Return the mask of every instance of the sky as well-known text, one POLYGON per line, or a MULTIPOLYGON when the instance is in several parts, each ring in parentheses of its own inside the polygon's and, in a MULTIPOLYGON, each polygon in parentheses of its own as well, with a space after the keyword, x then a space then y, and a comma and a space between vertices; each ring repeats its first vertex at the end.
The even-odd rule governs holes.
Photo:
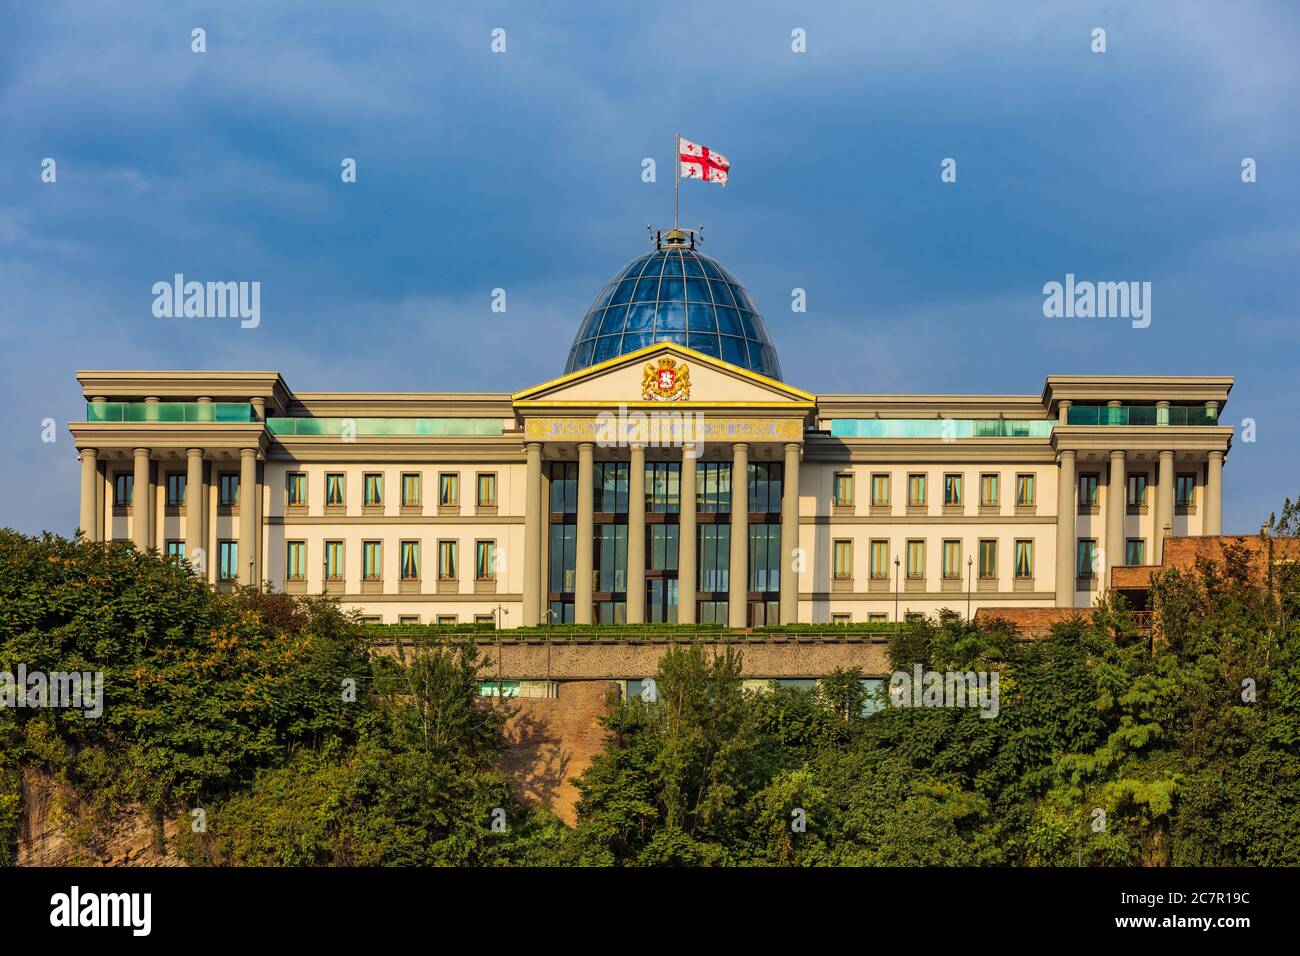
POLYGON ((0 526, 71 534, 78 520, 79 464, 66 423, 86 417, 75 369, 276 369, 293 390, 513 391, 559 375, 581 318, 608 277, 647 248, 646 224, 671 225, 673 132, 725 153, 733 165, 728 186, 682 183, 682 222, 705 225, 703 249, 740 278, 764 314, 788 382, 818 393, 1040 393, 1047 374, 1229 374, 1237 380, 1221 420, 1238 428, 1225 472, 1224 532, 1253 531, 1300 488, 1300 443, 1294 387, 1300 368, 1300 154, 1300 3, 1277 2, 865 2, 643 4, 394 2, 0 2, 0 526), (152 286, 178 273, 200 281, 259 281, 261 323, 155 317, 152 286), (1043 285, 1072 273, 1082 280, 1151 283, 1151 323, 1043 316, 1043 285), (356 182, 342 182, 343 159, 356 160, 356 182), (941 181, 943 160, 956 160, 956 182, 941 181), (793 289, 805 289, 806 312, 791 310, 793 289), (506 290, 506 311, 492 311, 493 289, 506 290), (656 160, 655 182, 643 181, 644 159, 656 160), (1254 160, 1255 182, 1243 182, 1243 159, 1254 160), (55 182, 43 181, 44 159, 54 159, 55 182), (206 52, 194 52, 194 29, 203 29, 206 52))

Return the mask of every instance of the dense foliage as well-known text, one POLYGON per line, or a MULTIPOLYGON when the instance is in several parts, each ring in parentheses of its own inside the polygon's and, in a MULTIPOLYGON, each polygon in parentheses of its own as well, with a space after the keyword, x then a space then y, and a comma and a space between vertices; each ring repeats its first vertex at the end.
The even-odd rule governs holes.
POLYGON ((815 690, 745 691, 739 651, 693 644, 668 649, 649 698, 609 704, 606 748, 579 781, 578 823, 571 829, 517 799, 499 768, 509 704, 478 696, 481 664, 472 644, 430 635, 375 652, 367 629, 328 601, 240 590, 222 595, 157 555, 141 555, 129 546, 0 533, 0 670, 103 670, 108 706, 98 720, 74 710, 0 709, 0 835, 11 850, 22 812, 21 772, 40 770, 71 787, 94 811, 77 836, 93 849, 103 823, 129 805, 181 823, 174 845, 188 861, 223 864, 959 865, 1300 864, 1300 661, 1294 553, 1300 510, 1289 502, 1267 538, 1288 560, 1229 548, 1222 559, 1158 576, 1153 592, 1157 637, 1140 633, 1122 605, 1104 603, 1040 640, 1019 640, 1007 626, 977 628, 952 613, 892 635, 889 652, 895 670, 998 672, 999 712, 988 720, 975 708, 883 707, 853 671, 833 674, 815 690), (207 816, 202 833, 189 827, 195 808, 207 816))

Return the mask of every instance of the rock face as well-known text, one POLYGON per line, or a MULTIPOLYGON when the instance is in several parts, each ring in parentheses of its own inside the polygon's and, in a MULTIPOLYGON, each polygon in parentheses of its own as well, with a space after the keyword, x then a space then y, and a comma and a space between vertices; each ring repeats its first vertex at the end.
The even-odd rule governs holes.
MULTIPOLYGON (((44 773, 25 769, 22 783, 23 821, 14 862, 20 866, 177 866, 184 865, 172 850, 158 852, 155 825, 147 813, 134 806, 128 807, 106 824, 94 825, 88 807, 64 784, 44 773)), ((169 839, 177 832, 177 820, 164 822, 164 837, 169 839)))
POLYGON ((499 765, 511 778, 522 799, 541 804, 570 826, 576 822, 575 806, 580 795, 571 781, 590 766, 594 755, 603 749, 605 732, 598 719, 606 713, 606 695, 619 685, 604 680, 560 682, 557 699, 521 698, 510 701, 519 709, 505 727, 508 748, 499 765))

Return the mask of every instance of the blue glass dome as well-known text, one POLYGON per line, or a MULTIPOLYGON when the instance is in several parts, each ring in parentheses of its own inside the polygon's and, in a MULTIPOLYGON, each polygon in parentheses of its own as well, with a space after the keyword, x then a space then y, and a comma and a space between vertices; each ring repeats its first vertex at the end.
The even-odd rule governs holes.
POLYGON ((596 297, 576 336, 565 367, 566 373, 585 368, 658 342, 672 341, 704 354, 778 380, 781 376, 780 366, 765 323, 739 281, 715 261, 683 243, 668 242, 651 253, 638 257, 615 275, 596 297))

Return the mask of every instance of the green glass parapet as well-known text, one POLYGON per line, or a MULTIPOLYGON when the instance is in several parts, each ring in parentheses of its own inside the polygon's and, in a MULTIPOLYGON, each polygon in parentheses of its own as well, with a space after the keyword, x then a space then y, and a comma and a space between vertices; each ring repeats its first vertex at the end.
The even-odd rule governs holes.
POLYGON ((350 435, 372 437, 490 437, 503 435, 503 419, 467 418, 327 418, 305 417, 272 417, 267 419, 268 430, 274 435, 287 437, 330 436, 350 435))
POLYGON ((208 422, 231 423, 247 423, 255 421, 252 406, 248 403, 161 402, 157 403, 133 402, 87 403, 87 421, 92 423, 107 422, 122 422, 201 423, 208 422))
POLYGON ((1056 422, 1051 420, 960 419, 831 419, 832 437, 857 438, 931 438, 940 439, 973 438, 1049 438, 1056 422))
POLYGON ((1183 426, 1212 426, 1217 424, 1217 412, 1202 406, 1172 406, 1165 409, 1150 405, 1122 405, 1118 406, 1073 406, 1068 409, 1067 418, 1069 425, 1095 426, 1153 426, 1160 425, 1183 426))

